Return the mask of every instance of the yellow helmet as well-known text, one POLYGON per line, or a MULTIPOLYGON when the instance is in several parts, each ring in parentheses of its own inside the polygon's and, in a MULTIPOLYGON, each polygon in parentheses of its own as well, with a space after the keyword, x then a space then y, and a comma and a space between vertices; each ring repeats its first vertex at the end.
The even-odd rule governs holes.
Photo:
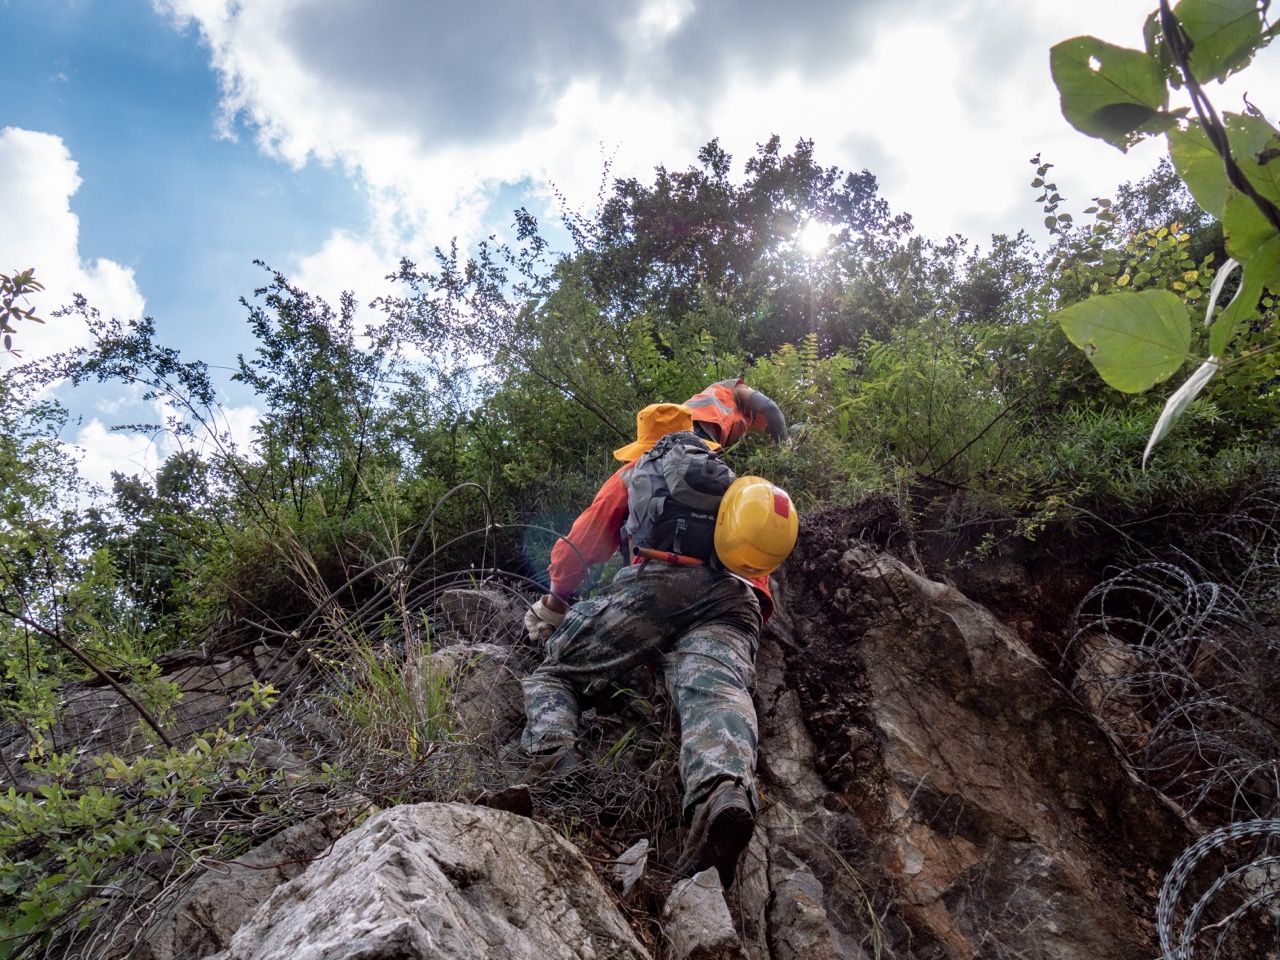
POLYGON ((717 555, 726 569, 743 576, 756 578, 770 574, 783 562, 795 546, 798 533, 798 515, 788 494, 764 478, 753 476, 742 476, 733 482, 724 495, 718 511, 714 535, 714 543, 717 555))

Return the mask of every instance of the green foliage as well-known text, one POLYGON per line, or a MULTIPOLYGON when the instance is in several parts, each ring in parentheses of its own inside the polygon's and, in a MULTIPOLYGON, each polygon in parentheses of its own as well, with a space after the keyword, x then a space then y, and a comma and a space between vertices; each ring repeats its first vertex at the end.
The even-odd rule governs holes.
MULTIPOLYGON (((345 677, 343 688, 333 696, 334 707, 369 749, 402 755, 414 761, 422 761, 441 744, 453 738, 454 732, 450 700, 452 692, 449 670, 433 657, 429 640, 407 640, 398 652, 365 636, 357 636, 346 642, 342 655, 345 677)), ((428 626, 424 620, 420 627, 425 637, 428 626)))
POLYGON ((113 521, 105 523, 95 536, 120 570, 121 585, 141 621, 151 630, 171 630, 175 628, 187 601, 188 562, 195 551, 216 534, 228 509, 219 492, 213 489, 210 465, 193 452, 172 454, 160 467, 153 482, 144 478, 113 473, 113 521))
POLYGON ((1179 221, 1152 227, 1129 226, 1126 230, 1117 227, 1118 214, 1113 211, 1111 200, 1096 197, 1094 204, 1083 212, 1094 215, 1095 222, 1077 235, 1064 238, 1052 265, 1061 265, 1055 281, 1060 294, 1066 299, 1086 298, 1091 295, 1155 289, 1171 291, 1190 307, 1202 298, 1212 273, 1211 266, 1217 255, 1216 250, 1205 253, 1197 262, 1192 251, 1192 233, 1179 221))
POLYGON ((378 386, 388 372, 382 349, 361 349, 356 340, 354 296, 344 292, 337 314, 329 305, 289 283, 283 275, 274 272, 270 284, 254 292, 261 304, 242 301, 249 313, 249 325, 259 343, 253 358, 240 357, 236 379, 251 387, 267 408, 256 429, 261 465, 253 471, 262 484, 259 494, 272 501, 288 498, 297 513, 314 493, 327 515, 353 510, 361 492, 362 472, 388 460, 390 454, 381 431, 385 401, 378 386))
POLYGON ((34 308, 29 305, 29 295, 44 290, 43 284, 34 279, 34 269, 6 274, 0 273, 0 332, 3 336, 3 345, 5 350, 17 355, 18 351, 13 351, 13 336, 17 331, 16 326, 17 322, 30 322, 44 324, 43 320, 35 315, 34 308))
POLYGON ((1125 151, 1140 139, 1142 134, 1168 129, 1176 120, 1167 112, 1168 94, 1160 64, 1143 52, 1119 47, 1091 37, 1078 37, 1058 44, 1051 49, 1050 61, 1053 78, 1061 93, 1062 112, 1068 121, 1080 131, 1103 139, 1125 151))
MULTIPOLYGON (((23 766, 41 785, 34 791, 20 792, 12 787, 0 796, 0 818, 7 826, 0 836, 0 958, 15 957, 51 940, 57 932, 84 928, 106 902, 101 894, 108 881, 116 880, 130 863, 151 852, 180 850, 190 855, 198 851, 184 838, 188 824, 231 781, 242 802, 253 804, 264 778, 252 765, 247 721, 272 703, 278 691, 255 684, 248 698, 237 705, 221 727, 186 746, 133 756, 102 753, 87 764, 74 752, 46 752, 42 738, 35 741, 23 766)), ((213 851, 202 841, 197 850, 206 857, 213 851)))
POLYGON ((1121 293, 1099 296, 1067 308, 1057 314, 1057 320, 1073 343, 1082 349, 1109 385, 1124 392, 1141 392, 1166 379, 1184 363, 1191 339, 1190 319, 1185 306, 1177 295, 1163 290, 1146 290, 1141 292, 1121 293))
MULTIPOLYGON (((1120 49, 1086 36, 1062 42, 1051 51, 1052 74, 1061 94, 1063 115, 1081 131, 1124 149, 1145 136, 1166 130, 1173 165, 1205 212, 1221 221, 1227 252, 1243 266, 1243 280, 1233 300, 1216 319, 1210 314, 1209 357, 1167 403, 1152 432, 1144 457, 1216 373, 1252 356, 1226 357, 1238 329, 1256 317, 1263 292, 1280 290, 1280 169, 1272 161, 1280 152, 1280 134, 1250 104, 1246 114, 1225 114, 1225 123, 1212 108, 1200 84, 1224 79, 1247 65, 1256 51, 1269 42, 1276 30, 1262 26, 1265 9, 1253 0, 1183 0, 1173 9, 1165 0, 1146 21, 1146 51, 1120 49), (1166 112, 1170 86, 1188 88, 1198 121, 1190 126, 1179 126, 1175 118, 1187 111, 1166 112)), ((1131 392, 1144 392, 1180 367, 1190 341, 1189 321, 1172 296, 1152 294, 1098 297, 1058 313, 1060 322, 1110 385, 1131 392)), ((1234 265, 1231 260, 1222 267, 1224 278, 1234 265)), ((1222 284, 1215 283, 1209 311, 1222 284)))
MULTIPOLYGON (((1204 210, 1223 223, 1228 252, 1238 260, 1247 261, 1255 249, 1276 234, 1276 225, 1270 222, 1265 211, 1230 180, 1225 170, 1221 153, 1202 126, 1193 126, 1183 130, 1171 131, 1168 136, 1169 149, 1175 168, 1204 210)), ((1280 185, 1275 168, 1269 159, 1280 144, 1276 131, 1260 115, 1226 113, 1222 128, 1232 160, 1252 187, 1267 201, 1280 204, 1280 185)))
POLYGON ((1200 81, 1223 80, 1249 63, 1264 38, 1257 0, 1181 0, 1173 11, 1190 44, 1188 63, 1192 74, 1200 81))
POLYGON ((1018 468, 1031 498, 1056 498, 1061 506, 1060 516, 1067 520, 1083 512, 1108 516, 1134 516, 1153 510, 1191 509, 1267 475, 1277 467, 1277 451, 1246 434, 1241 436, 1214 405, 1202 399, 1191 404, 1186 414, 1190 429, 1170 438, 1161 457, 1144 469, 1139 461, 1160 407, 1143 398, 1123 407, 1098 404, 1072 406, 1053 422, 1052 429, 1039 433, 1024 449, 1018 468))
POLYGON ((791 427, 791 439, 782 448, 752 442, 743 450, 733 450, 728 456, 736 471, 766 476, 789 491, 801 509, 811 509, 823 503, 853 503, 867 493, 893 484, 892 467, 877 456, 878 452, 866 444, 866 436, 852 408, 856 360, 840 351, 824 358, 819 353, 817 336, 809 335, 797 347, 787 344, 754 364, 748 376, 751 384, 766 393, 786 411, 791 427))

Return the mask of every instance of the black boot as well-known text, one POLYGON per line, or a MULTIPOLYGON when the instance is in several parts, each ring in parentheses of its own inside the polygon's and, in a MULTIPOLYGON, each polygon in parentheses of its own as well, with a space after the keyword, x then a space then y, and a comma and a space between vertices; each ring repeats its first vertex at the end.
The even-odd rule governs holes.
POLYGON ((560 748, 544 753, 533 755, 530 759, 523 777, 520 782, 531 786, 567 777, 583 765, 583 759, 576 749, 570 746, 560 748))
POLYGON ((732 781, 725 781, 715 788, 710 796, 695 812, 681 856, 676 867, 677 878, 688 878, 712 866, 717 869, 722 885, 727 890, 732 883, 739 857, 750 841, 754 827, 754 817, 747 789, 732 781))

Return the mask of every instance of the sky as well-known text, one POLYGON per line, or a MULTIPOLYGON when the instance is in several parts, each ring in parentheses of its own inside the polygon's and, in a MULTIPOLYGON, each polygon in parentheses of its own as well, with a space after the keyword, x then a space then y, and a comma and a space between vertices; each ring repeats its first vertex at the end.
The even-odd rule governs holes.
MULTIPOLYGON (((258 258, 326 299, 351 288, 364 303, 388 289, 384 278, 403 256, 425 261, 434 247, 508 232, 518 205, 553 221, 558 190, 577 209, 590 210, 607 161, 614 176, 648 177, 655 166, 686 167, 702 144, 716 137, 741 166, 758 144, 777 133, 786 145, 811 137, 819 163, 875 173, 885 198, 930 237, 959 233, 979 242, 1021 229, 1044 237, 1028 159, 1038 152, 1051 162, 1068 213, 1150 171, 1161 154, 1159 142, 1124 153, 1075 132, 1062 119, 1048 69, 1048 49, 1059 40, 1086 33, 1127 46, 1141 46, 1141 25, 1154 0, 858 0, 792 0, 595 0, 452 2, 413 0, 0 0, 7 66, 0 76, 0 272, 32 266, 49 289, 33 303, 44 316, 79 291, 106 315, 154 317, 159 339, 220 373, 229 427, 246 441, 256 414, 252 397, 227 379, 238 355, 254 349, 239 300, 265 281, 258 258)), ((82 451, 82 473, 107 486, 111 470, 147 473, 169 450, 164 439, 110 431, 112 423, 138 420, 138 399, 109 387, 62 395, 76 415, 64 439, 82 451)), ((54 321, 20 335, 29 357, 85 341, 84 330, 54 321)), ((1240 78, 1261 93, 1280 88, 1276 51, 1270 49, 1240 78)), ((1210 92, 1222 108, 1235 110, 1241 90, 1210 92)))

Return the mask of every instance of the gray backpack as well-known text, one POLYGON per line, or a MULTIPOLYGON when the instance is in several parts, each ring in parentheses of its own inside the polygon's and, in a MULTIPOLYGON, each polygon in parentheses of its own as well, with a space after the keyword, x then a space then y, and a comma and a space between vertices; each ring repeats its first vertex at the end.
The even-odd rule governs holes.
POLYGON ((640 457, 626 476, 629 512, 623 531, 623 541, 631 554, 638 548, 648 548, 675 553, 709 562, 714 559, 714 532, 717 512, 724 493, 736 478, 732 470, 717 457, 700 437, 693 433, 682 432, 666 435, 649 451, 640 457))

